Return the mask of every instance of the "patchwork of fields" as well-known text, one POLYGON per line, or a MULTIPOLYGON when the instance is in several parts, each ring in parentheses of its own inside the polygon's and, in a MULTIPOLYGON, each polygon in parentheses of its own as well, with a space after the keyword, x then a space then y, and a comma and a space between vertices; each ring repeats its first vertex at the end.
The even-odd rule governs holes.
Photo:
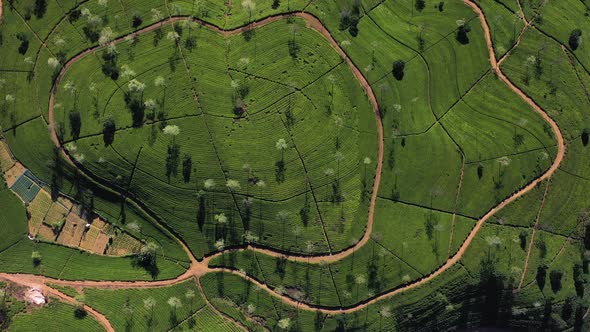
POLYGON ((590 179, 586 157, 590 131, 590 53, 584 40, 590 32, 590 5, 582 0, 465 0, 247 0, 241 1, 169 0, 3 0, 0 21, 0 159, 5 181, 0 184, 0 224, 5 233, 0 242, 0 278, 9 280, 9 292, 0 292, 0 325, 14 331, 36 329, 46 316, 53 315, 64 323, 49 330, 169 331, 310 330, 433 331, 489 326, 523 329, 586 331, 590 222, 585 195, 590 179), (41 284, 56 301, 37 309, 17 301, 19 291, 41 284))

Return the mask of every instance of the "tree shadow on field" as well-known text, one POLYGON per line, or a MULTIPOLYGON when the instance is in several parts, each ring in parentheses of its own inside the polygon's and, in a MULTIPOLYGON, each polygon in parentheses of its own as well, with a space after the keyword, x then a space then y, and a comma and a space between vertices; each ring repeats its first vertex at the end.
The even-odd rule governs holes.
POLYGON ((284 160, 280 160, 275 163, 275 171, 276 181, 279 183, 281 183, 285 181, 285 177, 286 169, 284 160))
POLYGON ((171 309, 170 312, 169 317, 169 321, 170 325, 174 328, 175 327, 179 324, 178 317, 175 309, 171 309))

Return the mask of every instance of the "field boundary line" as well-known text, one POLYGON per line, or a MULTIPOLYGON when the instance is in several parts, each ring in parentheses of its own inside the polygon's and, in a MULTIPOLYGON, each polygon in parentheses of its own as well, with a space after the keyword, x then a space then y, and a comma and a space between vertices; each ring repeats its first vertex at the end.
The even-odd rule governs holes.
POLYGON ((452 222, 449 242, 448 249, 447 257, 451 257, 451 250, 454 238, 453 238, 455 226, 458 207, 459 203, 459 199, 461 194, 462 186, 464 177, 464 173, 466 162, 466 158, 464 154, 462 154, 462 163, 459 182, 456 194, 455 201, 455 205, 454 210, 452 216, 452 222))
POLYGON ((526 256, 520 281, 518 286, 517 291, 521 289, 525 279, 527 271, 528 265, 529 260, 534 242, 536 232, 539 227, 539 223, 541 215, 550 185, 550 179, 548 179, 541 203, 536 217, 534 226, 532 228, 531 238, 530 239, 527 252, 527 256, 526 256))

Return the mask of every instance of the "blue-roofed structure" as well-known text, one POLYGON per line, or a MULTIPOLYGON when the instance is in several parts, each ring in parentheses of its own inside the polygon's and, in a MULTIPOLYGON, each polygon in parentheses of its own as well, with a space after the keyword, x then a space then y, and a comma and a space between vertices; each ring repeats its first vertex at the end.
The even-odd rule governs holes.
POLYGON ((26 176, 34 182, 39 186, 41 187, 42 186, 46 183, 42 181, 36 176, 28 169, 27 168, 24 174, 26 176))
POLYGON ((41 186, 36 177, 28 170, 18 178, 15 182, 10 189, 14 192, 27 204, 31 202, 37 195, 41 189, 41 186))

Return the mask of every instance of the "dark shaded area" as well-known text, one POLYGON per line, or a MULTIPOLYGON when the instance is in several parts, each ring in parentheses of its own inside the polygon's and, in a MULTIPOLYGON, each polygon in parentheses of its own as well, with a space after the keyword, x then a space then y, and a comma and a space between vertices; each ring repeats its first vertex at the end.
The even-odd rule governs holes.
POLYGON ((71 23, 78 21, 81 16, 81 10, 78 8, 77 8, 73 10, 68 14, 68 21, 71 23))
POLYGON ((425 0, 416 0, 415 5, 416 10, 421 11, 425 8, 426 2, 425 4, 425 0))
POLYGON ((582 35, 582 31, 579 29, 574 29, 570 34, 568 41, 568 43, 571 49, 575 51, 576 50, 577 50, 580 44, 580 40, 582 35))
POLYGON ((153 42, 153 46, 156 47, 157 47, 160 41, 162 40, 163 36, 163 32, 161 28, 157 28, 159 29, 154 30, 153 42))
POLYGON ((553 292, 556 293, 562 288, 562 282, 563 272, 559 270, 552 270, 550 273, 550 279, 551 287, 553 292))
POLYGON ((82 217, 86 219, 86 221, 91 222, 94 218, 94 194, 92 190, 88 189, 84 189, 82 192, 81 203, 82 213, 82 217))
POLYGON ((360 18, 360 12, 361 0, 354 0, 352 6, 352 10, 345 9, 341 11, 340 15, 339 28, 340 31, 348 30, 351 36, 356 37, 358 34, 358 25, 360 18))
POLYGON ((527 237, 528 235, 526 231, 521 231, 519 235, 519 238, 520 246, 522 250, 526 250, 527 242, 527 237))
POLYGON ((311 206, 309 198, 307 194, 306 194, 305 198, 305 202, 303 207, 301 208, 299 212, 300 218, 304 226, 308 226, 309 220, 311 218, 309 218, 311 206))
POLYGON ((288 42, 288 46, 289 54, 293 59, 296 59, 300 50, 300 46, 299 45, 294 39, 290 39, 288 42))
POLYGON ((202 232, 206 217, 206 202, 205 195, 201 195, 199 198, 198 208, 197 213, 197 222, 200 232, 201 230, 202 232))
POLYGON ((21 42, 18 48, 18 50, 19 54, 24 55, 25 55, 28 50, 29 46, 29 40, 27 35, 21 32, 16 35, 17 39, 21 42))
POLYGON ((540 290, 543 290, 545 286, 546 280, 547 270, 547 266, 543 264, 544 265, 540 265, 537 267, 536 280, 537 284, 540 290))
POLYGON ((34 13, 37 18, 40 19, 45 15, 47 8, 47 4, 46 0, 35 0, 34 13))
POLYGON ((114 142, 116 130, 116 124, 114 120, 112 119, 108 119, 104 122, 103 127, 103 141, 106 147, 110 145, 114 142))
POLYGON ((280 160, 275 163, 275 173, 276 181, 279 183, 281 183, 285 181, 285 175, 286 171, 285 164, 283 160, 280 160))
POLYGON ((132 19, 132 24, 133 28, 138 28, 144 22, 139 14, 135 14, 132 19))
POLYGON ((179 23, 174 23, 173 26, 174 31, 180 36, 184 35, 183 34, 183 28, 181 24, 179 23))
POLYGON ((589 134, 590 130, 588 129, 584 129, 582 132, 581 136, 581 140, 584 147, 588 145, 590 139, 590 135, 589 134))
POLYGON ((54 146, 53 151, 52 160, 50 165, 52 177, 51 178, 51 182, 50 186, 51 190, 51 197, 54 202, 58 199, 61 188, 63 182, 63 178, 64 174, 63 165, 59 148, 55 147, 54 146))
POLYGON ((178 169, 180 161, 180 145, 176 144, 169 145, 167 150, 166 165, 166 175, 169 182, 172 175, 173 176, 176 177, 178 173, 178 169))
POLYGON ((481 179, 483 177, 484 167, 484 166, 480 164, 481 165, 478 165, 477 169, 477 173, 478 179, 481 179))
POLYGON ((86 37, 90 42, 95 43, 99 40, 99 34, 98 27, 90 22, 89 21, 85 27, 83 27, 83 31, 86 37))
POLYGON ((580 264, 574 264, 573 270, 574 284, 577 296, 580 298, 584 298, 585 288, 585 279, 583 275, 584 274, 582 265, 580 264))
POLYGON ((103 74, 109 77, 113 80, 117 80, 119 77, 119 67, 117 63, 117 54, 114 52, 105 51, 101 53, 103 62, 101 66, 103 74))
POLYGON ((186 183, 190 182, 190 180, 192 169, 192 159, 190 155, 186 154, 185 153, 184 157, 182 165, 183 165, 183 172, 182 170, 183 178, 184 182, 186 183))
POLYGON ((248 29, 242 33, 242 35, 245 41, 249 42, 254 37, 256 33, 255 29, 248 29))
POLYGON ((73 111, 69 113, 70 131, 70 133, 73 139, 76 140, 79 138, 81 129, 81 125, 82 125, 80 113, 77 111, 73 111))
POLYGON ((392 73, 396 80, 401 81, 404 77, 405 62, 402 60, 397 60, 393 63, 392 68, 392 73))
POLYGON ((142 93, 134 92, 129 92, 124 95, 125 102, 132 115, 132 123, 133 127, 140 127, 144 124, 145 110, 145 105, 143 101, 143 97, 142 93))
POLYGON ((277 259, 276 260, 275 271, 279 276, 282 280, 285 277, 287 260, 286 257, 282 256, 277 259))
POLYGON ((191 51, 197 46, 197 41, 196 36, 189 36, 185 41, 185 48, 191 51))
POLYGON ((156 247, 148 245, 144 245, 138 253, 134 255, 132 262, 133 266, 142 268, 148 272, 153 279, 156 279, 159 273, 159 269, 157 265, 156 247))
POLYGON ((471 30, 470 26, 466 24, 465 24, 463 25, 462 25, 458 28, 456 38, 458 42, 464 45, 469 44, 470 40, 469 39, 468 34, 471 30))
POLYGON ((88 314, 88 313, 84 307, 82 306, 78 306, 74 311, 74 317, 77 319, 84 319, 88 314))

